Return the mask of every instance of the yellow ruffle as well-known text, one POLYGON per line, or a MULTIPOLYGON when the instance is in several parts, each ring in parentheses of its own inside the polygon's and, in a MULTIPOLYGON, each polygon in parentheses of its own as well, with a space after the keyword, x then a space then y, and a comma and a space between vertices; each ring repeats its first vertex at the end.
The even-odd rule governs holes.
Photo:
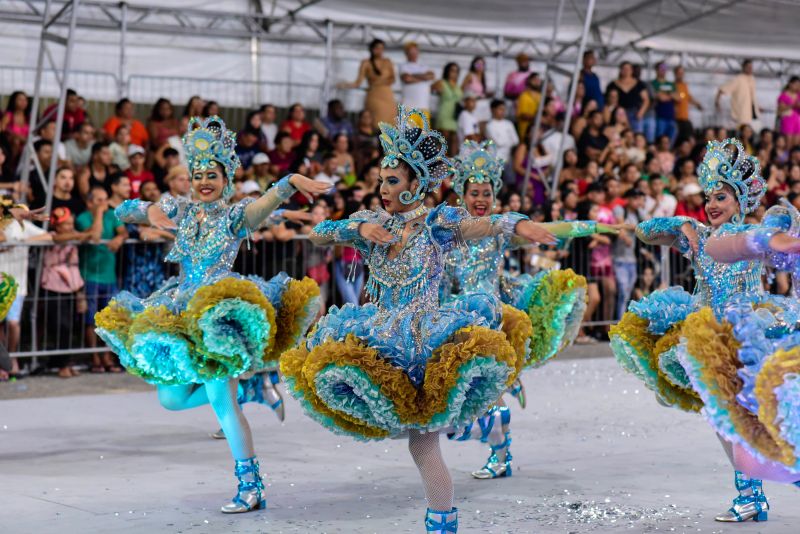
POLYGON ((453 340, 437 348, 427 364, 423 388, 420 392, 420 413, 415 422, 426 425, 435 414, 445 411, 448 405, 448 395, 457 382, 459 369, 462 364, 476 357, 483 356, 494 356, 495 360, 508 366, 511 371, 505 385, 510 386, 517 377, 521 364, 517 353, 506 338, 506 334, 481 326, 462 328, 453 336, 453 340))
MULTIPOLYGON (((183 321, 181 317, 170 312, 164 305, 153 307, 147 307, 140 313, 135 315, 129 327, 129 334, 131 337, 150 332, 161 332, 166 333, 180 337, 186 337, 186 333, 183 321)), ((109 306, 102 311, 104 312, 112 306, 109 306)))
POLYGON ((701 378, 711 394, 715 396, 720 404, 726 408, 737 433, 766 457, 781 462, 782 451, 765 426, 759 421, 758 417, 748 411, 736 401, 736 395, 741 391, 742 381, 736 372, 742 365, 738 358, 738 351, 740 344, 733 335, 732 327, 728 322, 719 323, 710 308, 706 307, 687 316, 683 331, 687 344, 687 350, 700 364, 701 378))
POLYGON ((628 344, 639 354, 644 358, 637 360, 637 365, 648 367, 641 371, 656 380, 655 387, 657 395, 667 404, 691 412, 698 412, 702 407, 702 400, 693 390, 680 387, 671 382, 660 369, 658 359, 660 355, 678 344, 683 331, 684 322, 675 323, 662 337, 648 332, 649 321, 631 312, 625 312, 620 322, 612 326, 609 332, 609 336, 617 336, 628 344))
MULTIPOLYGON (((238 298, 246 302, 257 305, 264 311, 270 326, 267 343, 262 358, 265 363, 269 361, 272 348, 275 344, 276 328, 275 311, 272 305, 256 284, 248 280, 232 278, 225 278, 215 283, 200 288, 191 299, 182 314, 186 327, 186 332, 198 351, 206 345, 203 341, 203 333, 199 325, 199 320, 204 314, 223 300, 238 298)), ((211 359, 221 358, 221 355, 211 354, 203 354, 211 359)))
POLYGON ((0 321, 4 320, 16 298, 18 287, 16 280, 10 275, 4 272, 0 274, 0 321))
POLYGON ((303 321, 302 314, 307 313, 315 314, 317 310, 307 310, 308 302, 320 295, 320 288, 313 279, 306 277, 301 280, 290 280, 281 300, 281 304, 276 318, 277 330, 273 347, 268 356, 268 361, 277 361, 281 354, 292 347, 306 333, 300 331, 303 321))
POLYGON ((758 418, 775 442, 780 452, 780 461, 787 465, 794 465, 796 460, 794 449, 781 435, 779 427, 775 389, 783 383, 785 375, 789 373, 800 374, 800 347, 795 347, 787 351, 779 350, 765 361, 756 379, 755 394, 759 404, 759 411, 758 418))
POLYGON ((530 319, 526 313, 512 306, 506 304, 502 304, 502 330, 517 355, 515 371, 517 375, 526 363, 528 346, 533 333, 533 328, 530 319))
POLYGON ((94 318, 96 327, 106 330, 113 333, 122 340, 127 340, 129 331, 133 321, 130 311, 116 301, 112 301, 110 304, 95 314, 94 318))
MULTIPOLYGON (((556 313, 560 310, 558 305, 564 294, 575 291, 579 288, 584 288, 584 296, 587 283, 585 277, 578 275, 570 269, 552 271, 543 277, 527 311, 531 322, 533 326, 530 344, 531 350, 531 358, 544 358, 550 351, 549 345, 559 329, 563 328, 564 324, 555 324, 556 313)), ((537 362, 526 362, 526 365, 535 365, 537 362)))

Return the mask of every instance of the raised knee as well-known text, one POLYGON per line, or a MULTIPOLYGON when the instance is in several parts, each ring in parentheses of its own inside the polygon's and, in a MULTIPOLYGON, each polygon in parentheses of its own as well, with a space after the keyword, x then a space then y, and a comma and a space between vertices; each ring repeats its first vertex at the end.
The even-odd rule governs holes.
POLYGON ((185 409, 185 404, 184 399, 176 395, 171 392, 165 391, 158 391, 158 398, 160 403, 165 409, 173 411, 177 411, 185 409))

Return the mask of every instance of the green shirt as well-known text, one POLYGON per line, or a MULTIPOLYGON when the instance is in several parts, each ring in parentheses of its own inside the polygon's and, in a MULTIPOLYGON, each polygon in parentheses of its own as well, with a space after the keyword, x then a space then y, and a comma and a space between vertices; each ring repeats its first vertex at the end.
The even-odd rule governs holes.
POLYGON ((656 80, 652 80, 652 86, 656 97, 655 105, 656 117, 668 120, 674 120, 675 116, 675 105, 674 100, 661 101, 656 98, 660 92, 671 96, 676 90, 674 82, 665 80, 663 81, 656 80))
MULTIPOLYGON (((81 245, 79 256, 79 262, 81 275, 85 281, 90 282, 108 284, 116 284, 117 280, 116 271, 116 255, 105 244, 91 245, 81 245)), ((101 238, 105 240, 113 239, 116 235, 116 229, 122 225, 120 221, 116 216, 113 209, 108 209, 103 216, 103 226, 101 238)), ((86 231, 92 226, 93 218, 91 211, 86 211, 77 216, 75 223, 76 229, 80 231, 86 231)))

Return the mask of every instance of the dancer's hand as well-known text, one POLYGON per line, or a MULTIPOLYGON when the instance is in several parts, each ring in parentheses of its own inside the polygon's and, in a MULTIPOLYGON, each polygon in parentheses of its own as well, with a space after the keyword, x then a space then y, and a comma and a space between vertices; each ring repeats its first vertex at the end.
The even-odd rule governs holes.
POLYGON ((385 245, 390 244, 396 241, 396 237, 389 232, 380 225, 372 223, 363 223, 359 225, 359 234, 365 239, 379 245, 385 245))
POLYGON ((517 235, 530 241, 536 243, 553 245, 557 243, 557 239, 552 233, 541 226, 531 221, 521 221, 516 225, 516 229, 515 231, 517 235))
POLYGON ((699 247, 699 238, 695 229, 693 225, 687 222, 681 226, 681 231, 687 239, 690 247, 693 252, 697 254, 699 247))
POLYGON ((149 206, 147 212, 148 220, 152 226, 162 230, 172 230, 176 228, 176 225, 156 204, 149 206))
POLYGON ((596 224, 597 233, 605 234, 611 234, 616 235, 620 233, 620 230, 627 230, 631 231, 635 230, 635 225, 625 224, 617 224, 611 225, 600 223, 596 224))
POLYGON ((769 247, 776 252, 787 253, 800 253, 800 238, 791 236, 783 232, 774 234, 769 241, 769 247))
POLYGON ((293 174, 289 180, 290 184, 302 193, 313 195, 321 195, 327 193, 330 189, 330 185, 323 182, 317 181, 314 180, 299 174, 293 174))

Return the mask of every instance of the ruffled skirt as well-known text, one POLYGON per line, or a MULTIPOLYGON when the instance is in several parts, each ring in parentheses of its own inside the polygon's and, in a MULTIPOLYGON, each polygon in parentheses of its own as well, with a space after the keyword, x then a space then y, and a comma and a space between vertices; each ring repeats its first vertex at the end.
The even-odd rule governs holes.
MULTIPOLYGON (((501 299, 505 304, 504 309, 513 307, 527 314, 528 326, 522 332, 521 321, 513 320, 514 331, 507 327, 504 320, 504 330, 510 340, 518 340, 528 333, 526 351, 523 367, 539 367, 554 357, 573 342, 578 335, 585 310, 587 285, 586 279, 570 269, 565 270, 543 271, 533 276, 525 274, 512 278, 501 277, 501 299)), ((504 317, 508 314, 504 310, 504 317)), ((521 344, 517 342, 515 347, 521 344)))
POLYGON ((18 285, 15 279, 10 275, 4 272, 0 274, 0 321, 4 320, 16 298, 18 285))
POLYGON ((432 431, 463 425, 484 413, 516 378, 521 362, 517 352, 499 327, 500 315, 497 300, 487 295, 473 294, 459 297, 449 305, 433 311, 383 310, 374 305, 333 307, 319 322, 302 345, 283 354, 280 359, 280 366, 287 388, 310 416, 332 431, 362 440, 381 439, 399 435, 409 430, 432 431))
POLYGON ((195 383, 238 377, 275 366, 281 353, 296 344, 311 325, 318 309, 319 287, 309 277, 297 282, 281 272, 269 281, 253 276, 245 278, 234 274, 192 290, 181 289, 173 278, 147 299, 140 299, 127 292, 122 292, 95 316, 96 332, 120 358, 120 363, 131 373, 152 384, 171 385, 195 383))

